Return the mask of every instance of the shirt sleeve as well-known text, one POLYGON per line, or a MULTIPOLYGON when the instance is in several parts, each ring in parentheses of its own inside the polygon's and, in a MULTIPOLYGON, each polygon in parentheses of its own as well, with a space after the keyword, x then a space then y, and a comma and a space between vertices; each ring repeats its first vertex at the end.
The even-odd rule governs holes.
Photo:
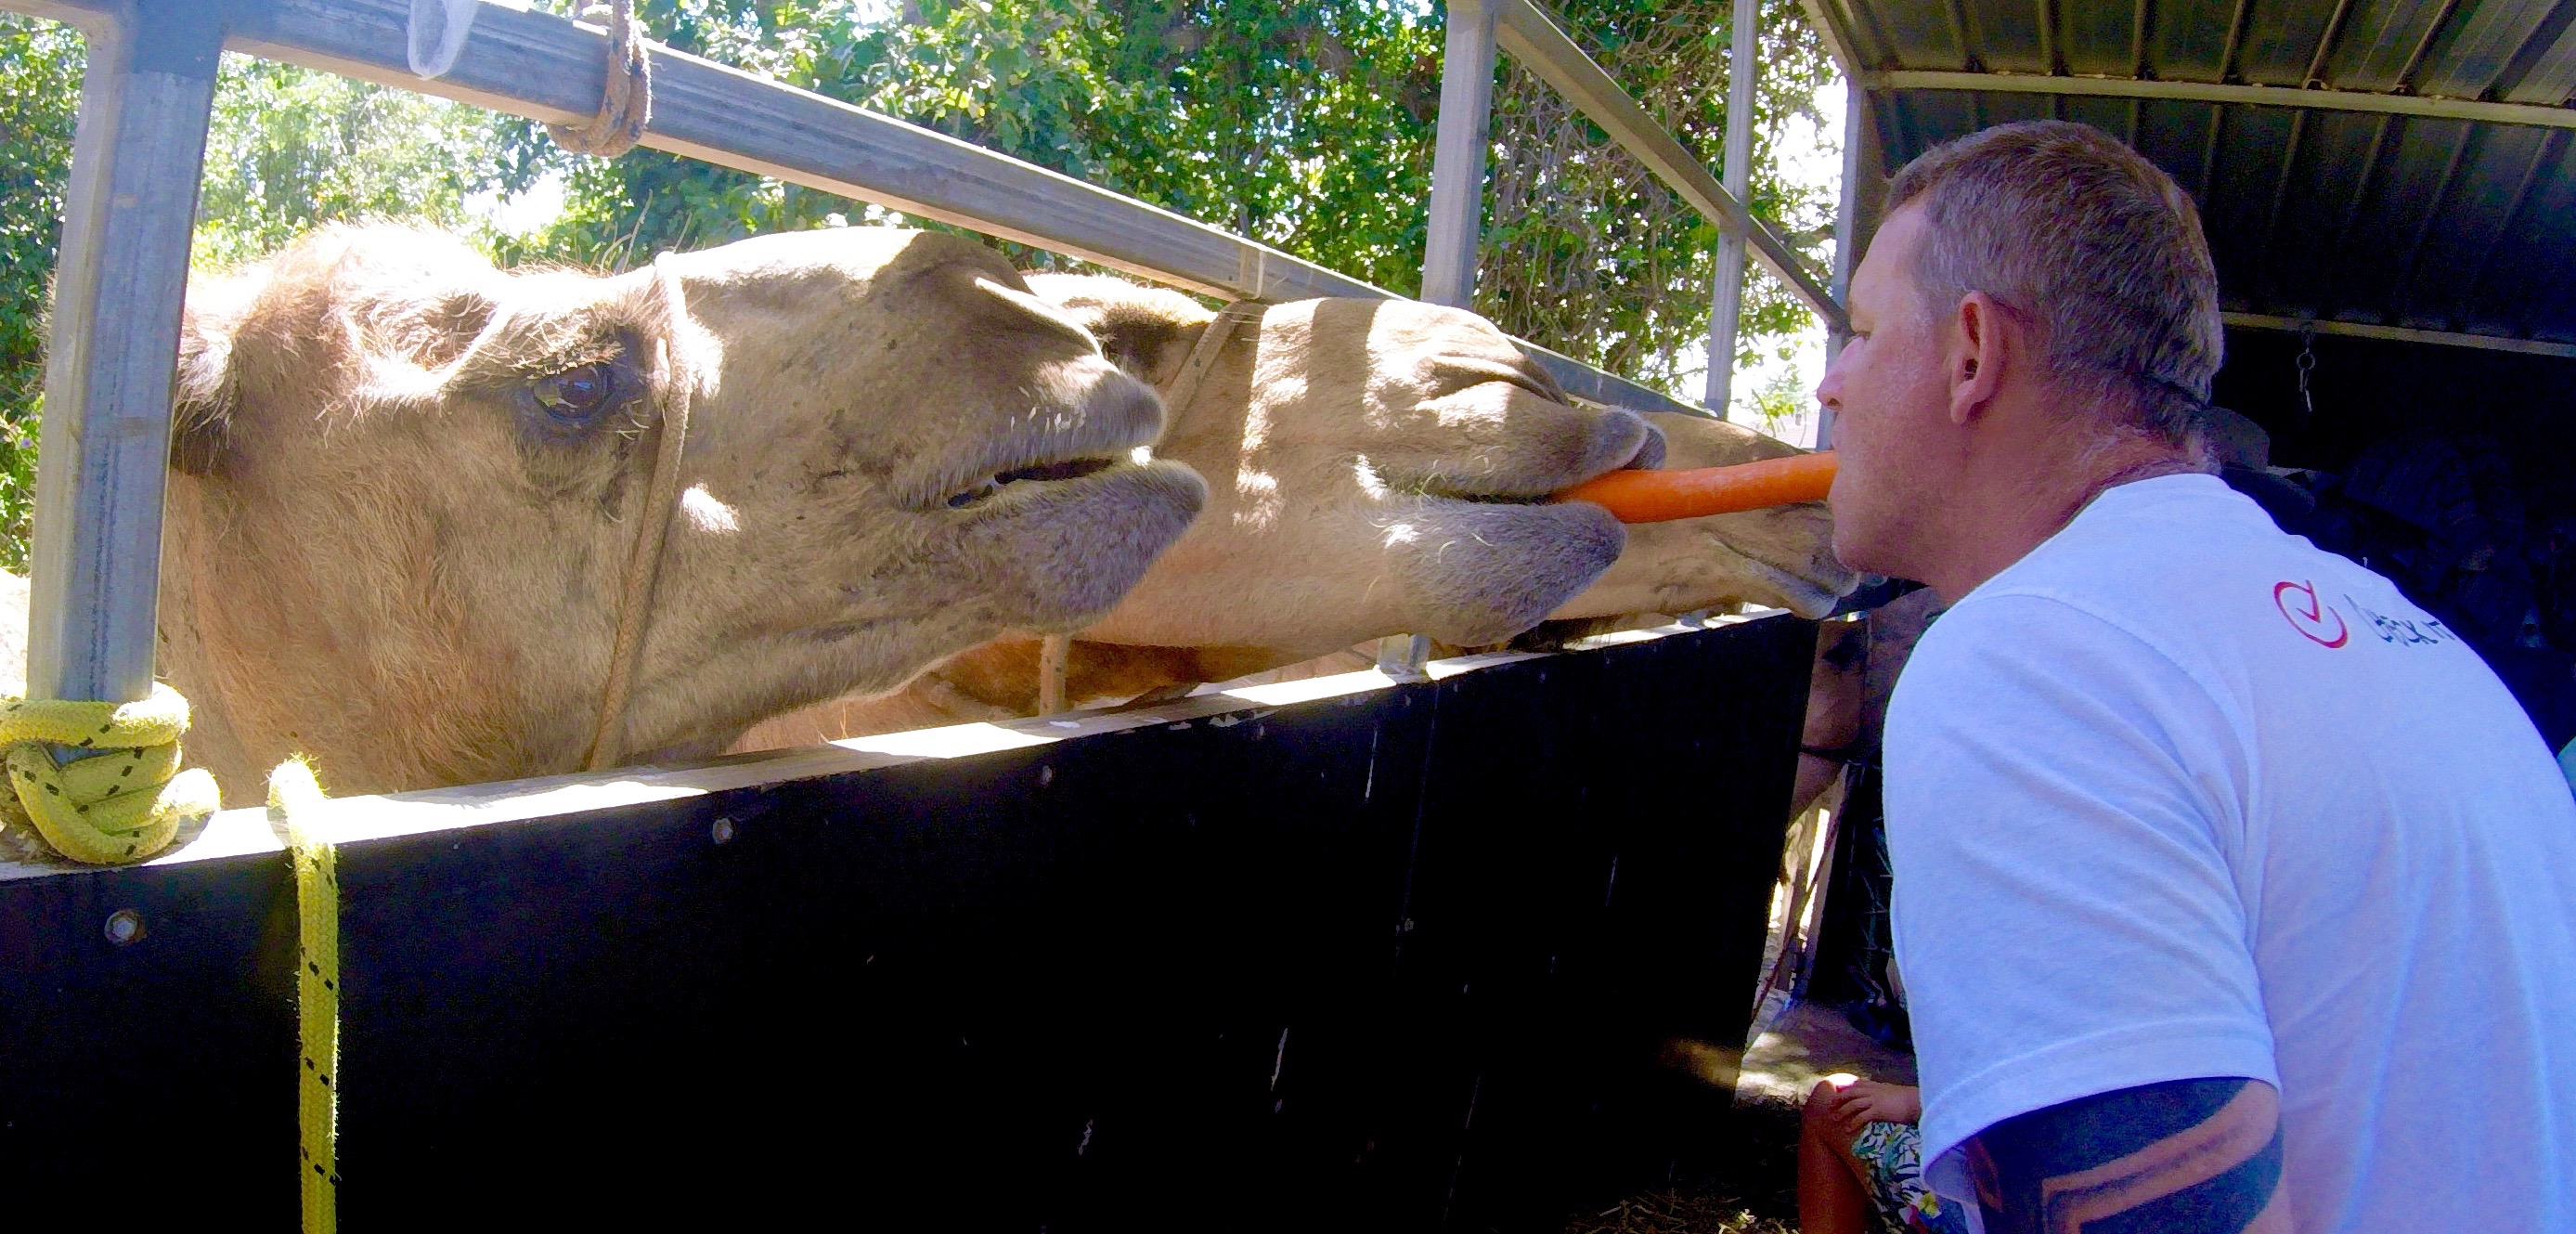
POLYGON ((2112 621, 2049 597, 2008 594, 1970 598, 1927 632, 1897 686, 1885 732, 1885 810, 1894 877, 1892 934, 1905 976, 1924 1092, 1923 1157, 1939 1190, 1963 1197, 1954 1147, 1997 1121, 2090 1095, 2174 1079, 2239 1076, 2278 1085, 2244 909, 2229 860, 2243 834, 2244 741, 2212 696, 2168 657, 2112 621))

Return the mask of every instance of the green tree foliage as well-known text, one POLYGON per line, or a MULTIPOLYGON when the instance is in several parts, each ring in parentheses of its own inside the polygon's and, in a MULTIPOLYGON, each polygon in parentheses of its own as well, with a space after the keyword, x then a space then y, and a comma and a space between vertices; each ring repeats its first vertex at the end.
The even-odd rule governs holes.
MULTIPOLYGON (((1382 1, 1264 0, 910 0, 893 13, 849 0, 646 0, 638 9, 657 39, 956 136, 1246 234, 1398 291, 1415 285, 1438 84, 1438 25, 1419 11, 1382 1)), ((532 247, 552 257, 617 261, 661 247, 712 242, 779 227, 811 226, 834 214, 881 217, 835 198, 642 150, 606 164, 571 158, 524 128, 515 146, 519 185, 552 168, 571 176, 573 211, 532 247)))
POLYGON ((502 121, 492 113, 415 93, 237 55, 227 55, 222 63, 206 153, 193 257, 198 265, 220 267, 264 256, 319 223, 372 218, 413 219, 475 236, 482 224, 467 208, 467 197, 501 180, 502 121))
POLYGON ((38 422, 41 413, 47 293, 60 235, 60 219, 83 62, 80 39, 68 26, 0 13, 0 566, 23 572, 28 519, 31 512, 38 422))

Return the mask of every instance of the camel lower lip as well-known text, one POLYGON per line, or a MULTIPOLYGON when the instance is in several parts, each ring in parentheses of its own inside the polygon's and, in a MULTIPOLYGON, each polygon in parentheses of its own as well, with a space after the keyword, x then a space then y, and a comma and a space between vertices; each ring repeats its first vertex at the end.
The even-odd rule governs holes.
POLYGON ((1431 500, 1490 506, 1537 506, 1551 503, 1552 498, 1545 496, 1513 496, 1426 491, 1418 495, 1431 500))

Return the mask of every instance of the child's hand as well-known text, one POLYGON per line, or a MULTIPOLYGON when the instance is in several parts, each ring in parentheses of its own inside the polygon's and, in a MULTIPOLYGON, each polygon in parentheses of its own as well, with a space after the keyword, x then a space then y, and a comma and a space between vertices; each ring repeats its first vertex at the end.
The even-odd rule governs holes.
POLYGON ((1921 1118, 1920 1091, 1917 1087, 1854 1079, 1851 1083, 1837 1085, 1831 1116, 1837 1131, 1848 1139, 1856 1139, 1870 1122, 1916 1124, 1921 1118))

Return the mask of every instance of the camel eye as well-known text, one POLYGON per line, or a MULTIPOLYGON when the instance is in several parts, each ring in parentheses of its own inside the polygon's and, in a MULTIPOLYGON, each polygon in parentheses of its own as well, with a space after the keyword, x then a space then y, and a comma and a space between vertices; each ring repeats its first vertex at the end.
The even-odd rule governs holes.
POLYGON ((563 421, 584 421, 595 416, 610 403, 614 392, 614 376, 605 363, 594 363, 538 379, 533 386, 534 401, 549 415, 563 421))

